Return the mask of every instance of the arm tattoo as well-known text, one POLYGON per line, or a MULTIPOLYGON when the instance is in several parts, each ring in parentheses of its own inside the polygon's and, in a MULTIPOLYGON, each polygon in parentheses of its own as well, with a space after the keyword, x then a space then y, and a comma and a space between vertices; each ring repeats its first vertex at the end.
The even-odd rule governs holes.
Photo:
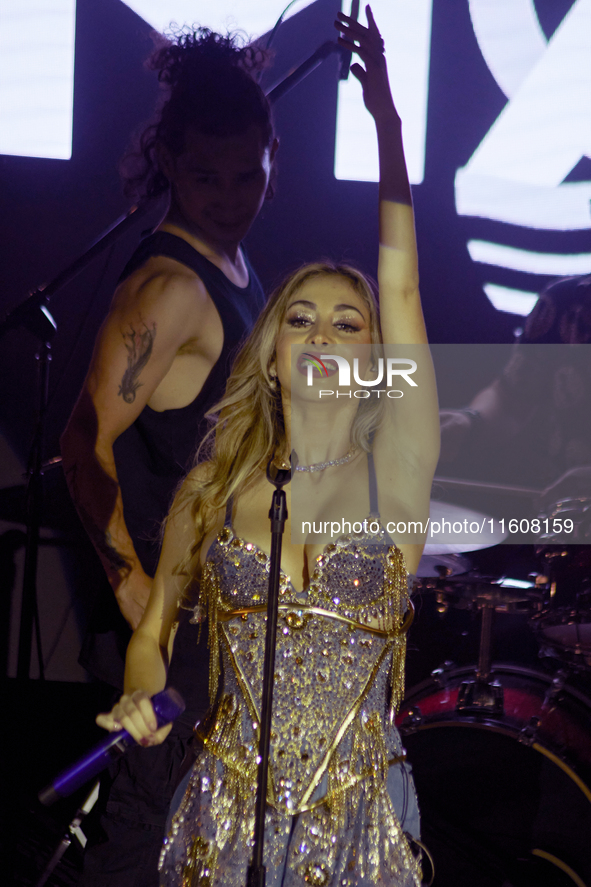
POLYGON ((126 577, 131 570, 130 564, 120 552, 115 548, 110 532, 101 530, 92 519, 90 515, 79 506, 82 521, 93 544, 98 552, 109 565, 114 572, 123 573, 126 577))
POLYGON ((143 383, 139 382, 140 373, 146 365, 151 355, 156 331, 156 325, 154 322, 150 328, 144 324, 144 331, 138 332, 131 324, 128 331, 122 333, 126 350, 128 351, 127 368, 123 375, 118 394, 123 397, 124 401, 130 404, 134 402, 137 390, 143 383))
POLYGON ((105 558, 109 562, 113 569, 119 572, 125 571, 127 575, 130 571, 130 565, 127 561, 114 546, 111 535, 107 530, 102 537, 97 533, 95 540, 97 546, 105 558))

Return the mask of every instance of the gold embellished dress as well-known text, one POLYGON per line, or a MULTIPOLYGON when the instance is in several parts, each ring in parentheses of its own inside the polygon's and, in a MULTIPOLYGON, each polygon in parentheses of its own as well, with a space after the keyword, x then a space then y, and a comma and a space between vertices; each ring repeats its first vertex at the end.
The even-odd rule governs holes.
MULTIPOLYGON (((298 594, 285 574, 281 576, 264 859, 267 887, 363 887, 378 884, 388 887, 418 886, 422 875, 401 825, 409 806, 416 811, 416 796, 393 715, 402 697, 406 631, 411 618, 404 557, 381 529, 377 536, 341 537, 318 557, 310 586, 298 594), (401 770, 407 773, 403 800, 399 788, 401 770)), ((256 762, 266 624, 269 557, 255 545, 241 539, 226 525, 210 548, 201 585, 199 606, 207 609, 211 650, 210 691, 216 692, 221 666, 223 679, 219 706, 165 843, 160 864, 162 887, 244 887, 252 854, 257 769, 256 762)))

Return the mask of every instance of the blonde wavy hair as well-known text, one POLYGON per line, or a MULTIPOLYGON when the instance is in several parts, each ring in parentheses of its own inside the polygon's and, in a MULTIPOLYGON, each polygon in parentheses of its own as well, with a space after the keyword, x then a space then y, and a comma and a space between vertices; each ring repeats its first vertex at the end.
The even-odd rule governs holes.
MULTIPOLYGON (((366 304, 369 312, 371 341, 374 362, 381 352, 381 334, 378 303, 373 282, 353 266, 319 262, 302 266, 287 277, 271 295, 253 330, 236 357, 223 399, 206 414, 212 420, 217 420, 205 437, 198 451, 196 463, 208 462, 208 468, 180 495, 180 505, 186 505, 188 496, 191 501, 191 511, 195 524, 196 540, 188 559, 193 561, 190 572, 197 579, 201 570, 195 558, 205 537, 214 524, 216 512, 247 487, 261 469, 265 469, 273 456, 290 449, 286 440, 280 387, 271 379, 270 368, 275 356, 276 341, 290 301, 303 284, 314 278, 339 276, 345 279, 366 304)), ((383 402, 374 396, 361 401, 351 429, 351 443, 368 451, 372 435, 379 422, 383 402)))

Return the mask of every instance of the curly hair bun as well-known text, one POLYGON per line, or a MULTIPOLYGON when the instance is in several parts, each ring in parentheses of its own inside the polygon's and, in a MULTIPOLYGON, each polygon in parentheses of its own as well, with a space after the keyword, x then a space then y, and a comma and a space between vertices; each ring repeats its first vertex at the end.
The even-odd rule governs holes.
POLYGON ((191 79, 213 68, 239 67, 254 77, 268 67, 272 53, 254 45, 247 45, 245 37, 239 33, 222 35, 203 27, 192 29, 184 28, 171 31, 171 38, 155 50, 148 60, 147 65, 152 70, 158 71, 158 79, 174 90, 187 78, 191 79))
POLYGON ((174 157, 183 152, 187 130, 192 128, 205 134, 226 137, 244 132, 253 125, 259 126, 264 146, 269 147, 274 136, 270 105, 255 78, 270 63, 270 53, 252 44, 247 46, 245 37, 239 34, 220 35, 206 28, 193 29, 185 27, 173 31, 168 35, 157 35, 158 46, 147 61, 148 68, 158 72, 158 78, 164 88, 158 115, 143 131, 136 146, 124 157, 120 166, 126 195, 135 199, 159 196, 167 191, 169 184, 158 164, 157 145, 163 145, 174 157))

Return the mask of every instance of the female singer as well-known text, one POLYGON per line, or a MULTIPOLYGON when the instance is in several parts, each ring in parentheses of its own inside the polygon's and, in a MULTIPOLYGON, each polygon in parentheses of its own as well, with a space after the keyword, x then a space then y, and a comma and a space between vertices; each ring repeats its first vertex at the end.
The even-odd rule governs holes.
POLYGON ((419 295, 413 212, 401 138, 401 125, 390 92, 382 40, 369 7, 367 28, 339 13, 340 44, 361 57, 351 70, 361 83, 366 106, 377 124, 380 164, 379 314, 369 282, 353 268, 316 264, 299 269, 274 293, 238 358, 221 404, 211 454, 185 480, 168 519, 162 554, 147 609, 127 651, 126 693, 110 713, 98 716, 97 723, 109 730, 125 728, 144 746, 162 742, 170 727, 158 729, 149 697, 165 687, 167 652, 180 606, 191 606, 208 633, 211 650, 210 693, 216 704, 208 725, 200 728, 203 747, 192 770, 161 856, 161 885, 244 885, 252 850, 268 568, 270 485, 265 471, 269 462, 287 466, 296 429, 313 427, 315 433, 298 436, 298 478, 315 491, 320 510, 345 496, 349 517, 365 525, 361 533, 338 536, 322 547, 312 536, 303 545, 292 541, 289 519, 284 534, 264 858, 268 885, 330 887, 371 885, 419 885, 421 873, 405 832, 417 835, 416 797, 393 715, 403 692, 404 640, 411 613, 407 580, 420 561, 422 541, 386 532, 390 521, 425 520, 439 445, 437 404, 419 295), (366 354, 365 379, 376 356, 390 345, 416 346, 418 393, 408 408, 380 409, 379 397, 318 400, 318 371, 306 369, 325 353, 347 346, 356 355, 366 354), (292 373, 292 344, 298 356, 292 373))

